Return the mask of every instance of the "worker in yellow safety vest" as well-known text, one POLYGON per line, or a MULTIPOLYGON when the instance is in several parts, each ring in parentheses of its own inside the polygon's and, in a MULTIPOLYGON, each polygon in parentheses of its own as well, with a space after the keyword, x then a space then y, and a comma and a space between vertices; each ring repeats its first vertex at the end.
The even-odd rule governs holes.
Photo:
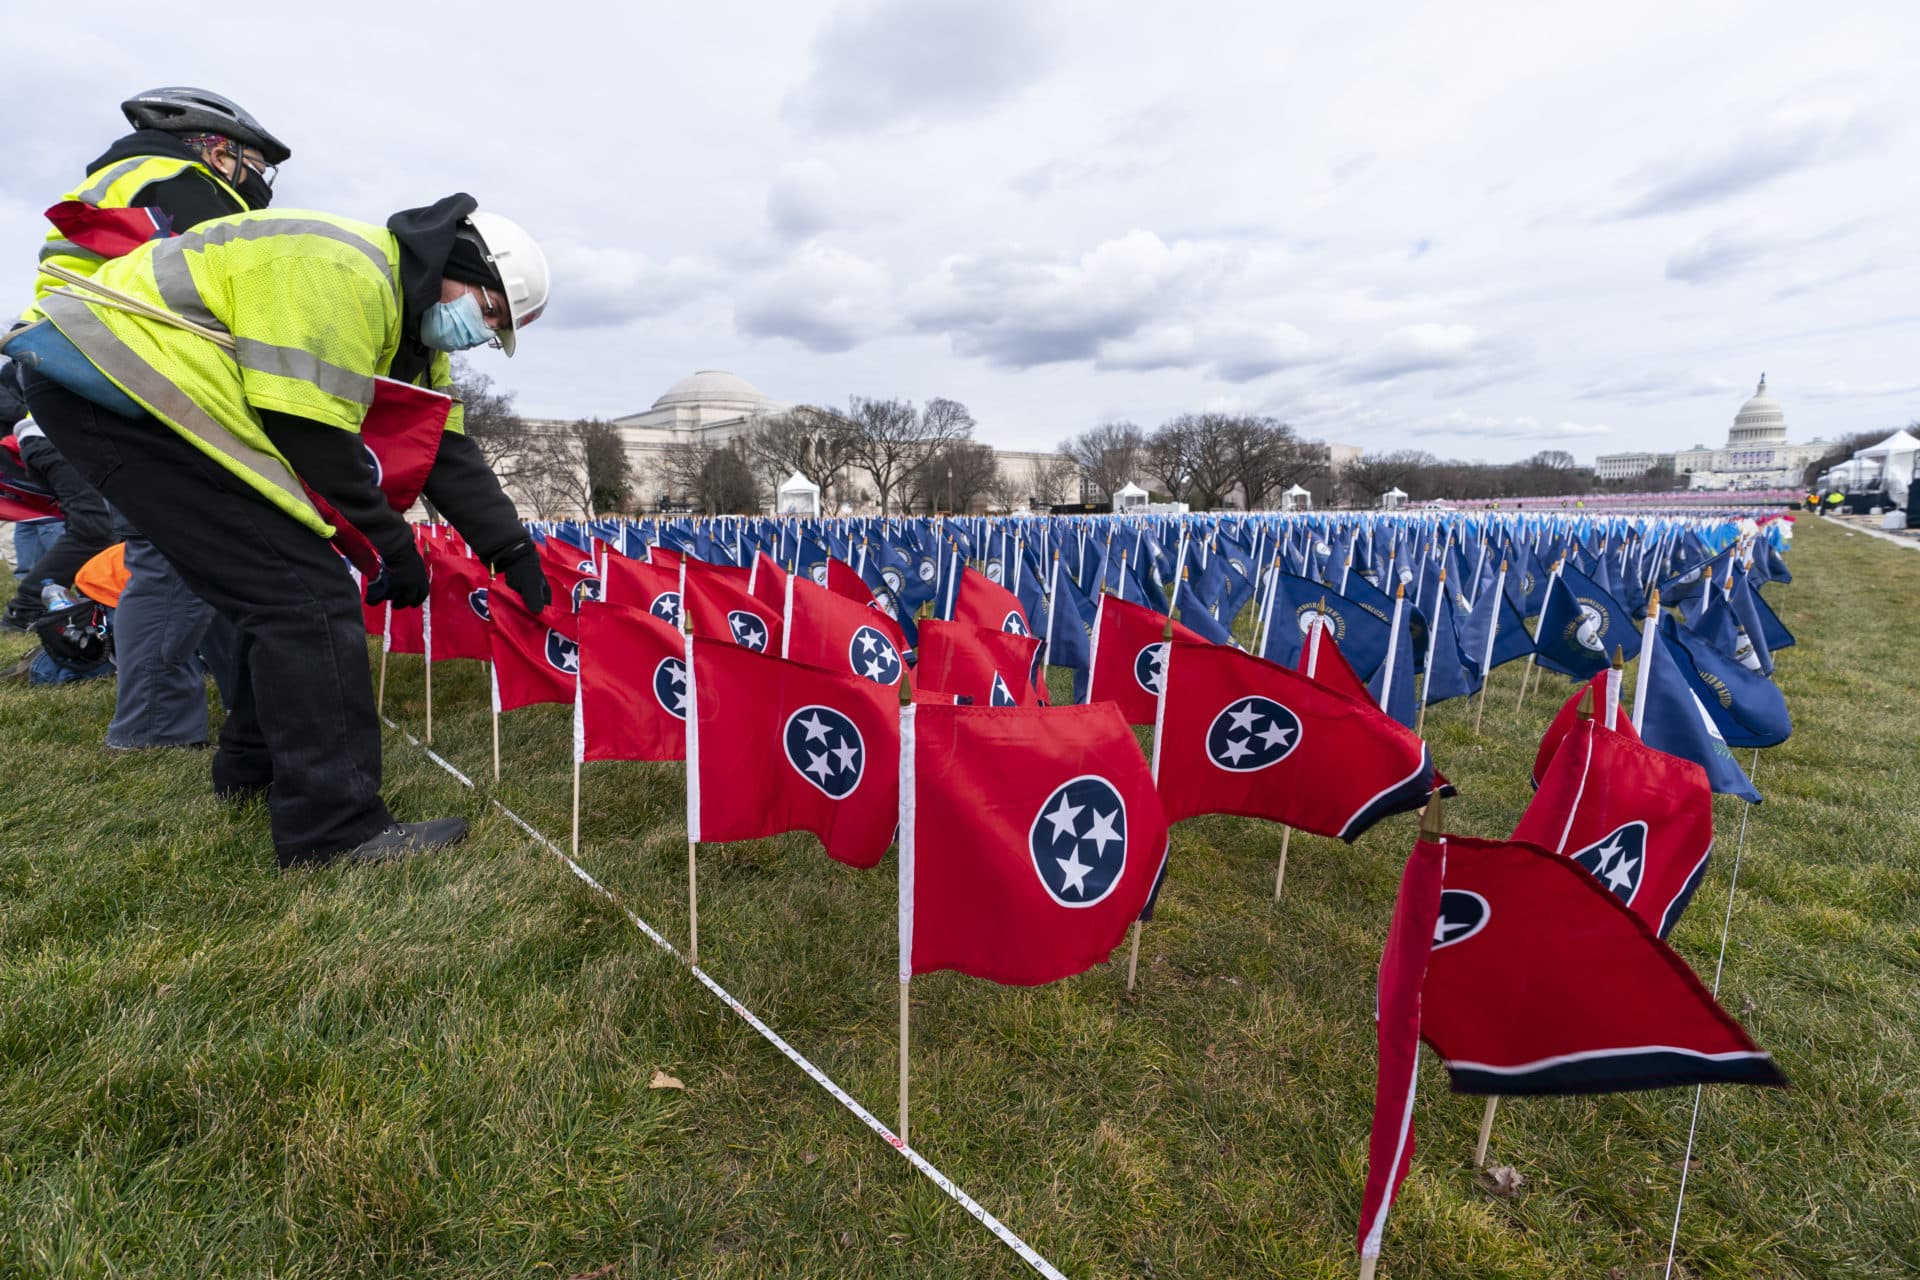
MULTIPOLYGON (((397 824, 380 797, 381 743, 356 588, 327 539, 337 531, 305 491, 309 487, 380 552, 379 598, 407 608, 425 600, 428 575, 406 521, 386 504, 358 436, 381 377, 449 387, 451 353, 491 343, 512 354, 520 331, 545 310, 551 285, 546 256, 523 228, 462 194, 392 216, 384 227, 311 210, 252 212, 214 220, 100 265, 89 281, 41 295, 45 325, 28 330, 37 362, 24 379, 33 416, 72 463, 172 561, 192 590, 237 627, 234 695, 212 764, 215 794, 238 800, 265 793, 280 866, 344 859, 378 863, 458 841, 467 829, 459 818, 397 824)), ((552 598, 527 532, 454 408, 440 439, 424 493, 536 613, 552 598)))
MULTIPOLYGON (((269 206, 277 167, 291 157, 291 150, 237 103, 208 90, 176 85, 145 91, 120 104, 133 131, 117 140, 86 166, 83 180, 60 199, 102 210, 146 209, 154 215, 156 234, 184 231, 206 220, 269 206)), ((119 536, 135 538, 135 565, 144 569, 124 633, 147 632, 143 617, 204 613, 134 530, 115 530, 105 503, 83 485, 76 491, 59 495, 68 518, 65 529, 34 564, 19 566, 24 576, 5 608, 5 626, 24 630, 43 609, 41 596, 48 584, 71 588, 77 569, 119 536)), ((98 254, 74 244, 56 227, 40 247, 34 300, 60 283, 46 268, 91 276, 102 260, 98 254)), ((142 700, 144 666, 136 643, 132 667, 121 671, 117 689, 142 700)), ((205 740, 205 683, 196 677, 192 683, 200 714, 198 738, 205 740)), ((39 318, 38 305, 29 305, 21 320, 28 323, 39 318)), ((37 464, 47 473, 61 474, 54 459, 37 464)), ((0 377, 13 378, 16 372, 0 365, 0 377)), ((51 453, 54 447, 43 442, 36 447, 51 453)), ((194 618, 204 632, 206 619, 194 618)))

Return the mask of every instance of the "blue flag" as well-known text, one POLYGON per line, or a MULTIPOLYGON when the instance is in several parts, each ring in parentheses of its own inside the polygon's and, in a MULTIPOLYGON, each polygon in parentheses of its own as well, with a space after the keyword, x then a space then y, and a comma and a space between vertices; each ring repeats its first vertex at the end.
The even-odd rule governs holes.
POLYGON ((1584 680, 1607 668, 1616 645, 1631 659, 1638 654, 1640 642, 1628 609, 1567 562, 1549 590, 1534 637, 1537 662, 1550 670, 1584 680))
POLYGON ((1661 620, 1661 632, 1673 642, 1672 650, 1695 694, 1713 718, 1729 747, 1770 747, 1785 741, 1791 734, 1791 722, 1783 693, 1771 680, 1708 642, 1703 636, 1680 629, 1671 615, 1661 620))
POLYGON ((1640 679, 1648 683, 1640 733, 1644 743, 1657 749, 1692 761, 1704 768, 1713 791, 1757 803, 1762 799, 1734 757, 1713 716, 1689 684, 1685 673, 1690 667, 1684 651, 1663 629, 1641 666, 1640 679))

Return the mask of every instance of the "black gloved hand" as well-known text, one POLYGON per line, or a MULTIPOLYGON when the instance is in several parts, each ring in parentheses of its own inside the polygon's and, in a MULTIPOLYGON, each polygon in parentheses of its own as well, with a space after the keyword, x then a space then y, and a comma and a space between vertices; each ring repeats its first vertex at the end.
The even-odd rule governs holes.
POLYGON ((386 602, 397 608, 416 608, 426 601, 429 590, 428 571, 415 546, 410 541, 390 553, 383 553, 383 568, 381 573, 369 583, 365 599, 367 604, 374 605, 386 602))
POLYGON ((531 541, 524 540, 513 545, 496 557, 493 568, 521 598, 529 612, 537 615, 544 611, 553 600, 551 587, 541 567, 537 549, 531 541))

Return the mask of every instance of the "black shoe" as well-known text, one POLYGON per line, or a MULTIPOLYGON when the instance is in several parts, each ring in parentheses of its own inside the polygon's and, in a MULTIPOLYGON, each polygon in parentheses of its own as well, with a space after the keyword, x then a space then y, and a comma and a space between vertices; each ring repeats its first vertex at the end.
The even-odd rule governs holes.
POLYGON ((412 855, 446 847, 463 841, 468 833, 468 824, 463 818, 452 817, 389 826, 358 846, 338 854, 336 861, 351 863, 389 863, 412 855))
POLYGON ((0 630, 24 633, 32 631, 32 624, 45 615, 45 607, 37 602, 24 602, 16 597, 9 601, 5 607, 4 614, 0 616, 0 630))

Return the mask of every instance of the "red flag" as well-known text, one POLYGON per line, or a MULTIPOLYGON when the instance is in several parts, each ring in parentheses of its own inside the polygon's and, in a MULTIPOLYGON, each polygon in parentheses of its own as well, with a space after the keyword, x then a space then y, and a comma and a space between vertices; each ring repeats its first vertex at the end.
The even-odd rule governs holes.
POLYGON ((1422 740, 1376 708, 1348 699, 1285 667, 1224 646, 1175 643, 1166 670, 1167 691, 1154 745, 1161 798, 1169 821, 1215 812, 1270 819, 1318 834, 1352 840, 1385 815, 1421 808, 1432 789, 1432 765, 1422 740))
POLYGON ((488 571, 482 562, 434 541, 426 554, 430 572, 431 660, 464 659, 490 660, 488 571))
POLYGON ((858 867, 876 866, 892 841, 898 815, 899 712, 897 691, 867 680, 758 654, 722 640, 689 638, 692 698, 687 729, 688 839, 721 842, 758 838, 793 830, 812 831, 834 859, 858 867))
MULTIPOLYGON (((1578 722, 1577 710, 1583 698, 1590 692, 1589 712, 1594 719, 1604 721, 1609 696, 1608 683, 1612 676, 1611 669, 1598 673, 1575 690, 1563 704, 1547 728, 1537 751, 1532 774, 1533 786, 1539 788, 1545 776, 1553 754, 1562 741, 1578 722)), ((1614 723, 1606 727, 1635 742, 1640 740, 1625 709, 1621 709, 1616 715, 1614 723)))
POLYGON ((1785 1076, 1713 998, 1682 959, 1653 935, 1644 922, 1575 863, 1536 846, 1449 836, 1440 912, 1422 997, 1422 1036, 1448 1064, 1455 1092, 1486 1094, 1573 1094, 1646 1089, 1716 1081, 1784 1085, 1785 1076))
POLYGON ((1134 735, 1110 704, 1039 709, 917 704, 903 711, 900 907, 902 978, 948 968, 1004 984, 1037 985, 1069 977, 1105 960, 1148 902, 1168 850, 1166 824, 1134 735))
POLYGON ((495 710, 507 711, 542 702, 573 703, 578 665, 576 618, 562 600, 557 599, 537 617, 527 612, 517 594, 497 579, 488 594, 495 710))
MULTIPOLYGON (((1295 669, 1304 674, 1309 674, 1309 664, 1314 666, 1309 677, 1318 683, 1367 707, 1379 707, 1377 699, 1351 666, 1327 626, 1319 626, 1320 643, 1316 662, 1311 631, 1302 647, 1295 669)), ((1431 791, 1449 799, 1458 793, 1436 765, 1431 786, 1431 791)))
POLYGON ((852 566, 837 557, 829 556, 823 563, 826 589, 860 605, 864 606, 873 600, 872 591, 852 566))
POLYGON ((883 685, 896 686, 904 671, 905 641, 897 623, 880 610, 849 599, 798 576, 784 575, 786 622, 781 631, 782 657, 829 670, 847 672, 883 685))
POLYGON ((157 208, 140 207, 105 209, 81 200, 67 200, 47 208, 44 215, 68 241, 93 255, 103 258, 116 258, 126 255, 148 241, 173 235, 169 217, 157 208))
POLYGON ((417 606, 410 608, 388 608, 382 645, 388 653, 421 654, 426 653, 425 634, 425 613, 423 608, 417 606))
POLYGON ((575 757, 583 761, 620 760, 676 760, 686 758, 686 716, 688 693, 684 635, 665 622, 640 609, 589 602, 578 615, 580 645, 575 757))
POLYGON ((360 437, 373 465, 376 483, 395 511, 404 513, 420 496, 432 470, 454 401, 451 395, 386 377, 374 379, 373 398, 361 424, 360 437))
POLYGON ((782 611, 786 610, 786 583, 789 575, 774 558, 764 551, 758 551, 751 569, 748 587, 750 593, 770 609, 782 611))
POLYGON ((538 546, 541 565, 552 587, 555 601, 561 603, 568 612, 576 612, 585 600, 603 600, 604 592, 600 566, 591 554, 555 537, 549 537, 538 546))
POLYGON ((1409 1169, 1415 1145, 1412 1111, 1418 1072, 1418 1047, 1421 1025, 1421 990, 1431 950, 1441 898, 1445 845, 1420 839, 1405 866, 1381 962, 1376 1009, 1377 1066, 1375 1103, 1358 1240, 1362 1257, 1378 1257, 1388 1209, 1409 1169))
POLYGON ((681 625, 682 612, 679 567, 677 563, 670 565, 616 556, 610 559, 605 568, 602 602, 643 609, 676 628, 681 625))
POLYGON ((1029 621, 1017 597, 976 569, 969 566, 963 569, 951 620, 1022 636, 1031 635, 1029 621))
POLYGON ((698 636, 729 641, 758 653, 779 653, 780 637, 779 610, 769 608, 747 591, 748 570, 729 566, 716 566, 688 558, 683 563, 683 591, 688 630, 698 636))
MULTIPOLYGON (((1088 693, 1089 701, 1115 701, 1131 724, 1150 725, 1156 721, 1158 696, 1166 660, 1164 637, 1167 618, 1151 609, 1103 593, 1097 606, 1092 644, 1088 693)), ((1177 641, 1205 644, 1205 638, 1175 621, 1172 634, 1177 641)))
POLYGON ((1555 752, 1539 789, 1512 837, 1569 857, 1611 891, 1660 937, 1666 938, 1704 876, 1713 839, 1712 793, 1704 771, 1694 763, 1657 750, 1589 721, 1577 723, 1555 752))
POLYGON ((1379 1014, 1380 1069, 1358 1246, 1363 1256, 1378 1255, 1385 1216, 1414 1149, 1410 1109, 1416 1059, 1405 1037, 1408 1018, 1448 1067, 1454 1092, 1502 1095, 1587 1094, 1720 1082, 1783 1086, 1788 1082, 1773 1061, 1715 1001, 1684 962, 1649 931, 1644 922, 1572 862, 1533 845, 1446 836, 1437 844, 1420 841, 1407 865, 1382 966, 1379 1014))
POLYGON ((1037 707, 1044 704, 1037 682, 1041 642, 1034 638, 956 622, 929 620, 919 624, 920 649, 916 677, 917 686, 964 697, 974 706, 1037 707))

